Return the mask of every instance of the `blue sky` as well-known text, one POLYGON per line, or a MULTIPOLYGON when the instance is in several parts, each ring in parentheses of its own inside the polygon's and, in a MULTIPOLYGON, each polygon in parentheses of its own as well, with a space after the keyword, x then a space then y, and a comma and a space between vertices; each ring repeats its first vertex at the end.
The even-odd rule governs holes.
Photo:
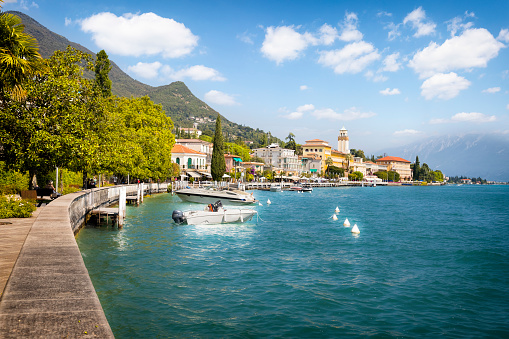
POLYGON ((292 131, 298 143, 317 138, 326 140, 336 149, 339 130, 344 126, 349 132, 351 148, 363 149, 366 154, 380 154, 383 150, 434 136, 474 133, 509 134, 509 1, 184 1, 111 1, 99 2, 35 0, 31 1, 4 1, 3 10, 19 10, 29 15, 51 30, 96 52, 105 49, 111 59, 135 79, 155 87, 179 80, 185 82, 193 93, 231 121, 268 131, 283 140, 292 131))

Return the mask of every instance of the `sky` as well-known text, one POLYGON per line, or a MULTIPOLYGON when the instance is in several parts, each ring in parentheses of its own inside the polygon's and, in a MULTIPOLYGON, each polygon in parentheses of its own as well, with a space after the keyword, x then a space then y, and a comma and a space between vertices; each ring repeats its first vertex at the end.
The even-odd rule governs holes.
POLYGON ((348 130, 351 148, 362 149, 367 155, 432 137, 473 133, 509 134, 509 1, 361 1, 237 1, 131 1, 89 1, 5 0, 2 9, 24 12, 51 30, 96 52, 104 49, 111 60, 132 77, 151 86, 165 85, 175 81, 183 81, 195 95, 231 121, 266 131, 283 140, 292 132, 298 143, 321 138, 337 149, 337 137, 342 126, 348 130))

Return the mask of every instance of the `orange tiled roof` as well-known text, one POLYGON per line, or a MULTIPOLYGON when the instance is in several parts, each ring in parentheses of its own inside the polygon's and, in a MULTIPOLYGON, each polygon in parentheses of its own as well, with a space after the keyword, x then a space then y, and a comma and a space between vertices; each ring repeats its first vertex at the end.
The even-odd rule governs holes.
POLYGON ((172 149, 172 154, 179 153, 189 153, 193 154, 206 155, 206 154, 189 148, 185 146, 177 144, 175 144, 172 149))
POLYGON ((410 163, 410 161, 404 159, 399 157, 387 156, 379 159, 377 159, 377 162, 382 161, 403 162, 406 163, 410 163))

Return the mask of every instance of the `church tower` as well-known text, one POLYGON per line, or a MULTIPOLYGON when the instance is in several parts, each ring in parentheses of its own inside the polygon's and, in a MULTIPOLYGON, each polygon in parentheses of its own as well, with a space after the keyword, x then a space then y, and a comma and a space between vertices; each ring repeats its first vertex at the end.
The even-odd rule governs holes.
POLYGON ((339 133, 338 140, 338 151, 345 154, 349 154, 350 152, 349 143, 349 139, 347 130, 346 130, 344 126, 340 131, 339 133))

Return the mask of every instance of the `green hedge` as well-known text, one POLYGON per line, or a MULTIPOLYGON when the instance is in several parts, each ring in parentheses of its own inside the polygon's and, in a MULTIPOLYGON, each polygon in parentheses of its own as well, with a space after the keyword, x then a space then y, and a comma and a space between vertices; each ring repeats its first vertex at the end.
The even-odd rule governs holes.
POLYGON ((15 196, 0 196, 0 219, 11 218, 27 218, 31 216, 32 212, 36 210, 34 202, 23 200, 15 196))

